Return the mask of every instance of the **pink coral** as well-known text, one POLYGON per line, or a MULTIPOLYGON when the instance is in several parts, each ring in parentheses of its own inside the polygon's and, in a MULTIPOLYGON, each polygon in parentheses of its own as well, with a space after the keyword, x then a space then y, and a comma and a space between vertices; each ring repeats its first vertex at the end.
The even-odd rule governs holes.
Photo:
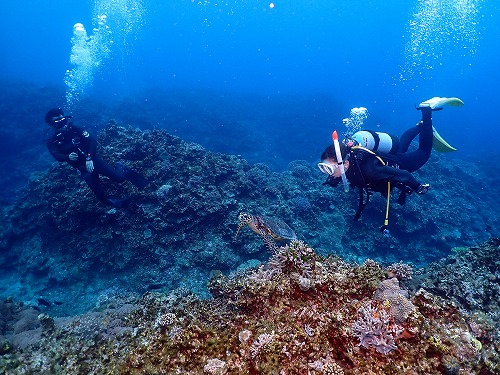
POLYGON ((212 359, 209 359, 205 365, 203 369, 205 374, 212 375, 225 375, 227 372, 227 366, 226 362, 216 358, 212 359))
POLYGON ((388 273, 390 277, 395 277, 399 279, 400 280, 408 280, 412 278, 413 272, 413 267, 408 264, 404 263, 400 261, 401 262, 391 264, 387 268, 388 273))
POLYGON ((258 336, 255 342, 251 345, 250 350, 252 358, 255 358, 260 352, 262 348, 272 341, 274 337, 274 333, 269 334, 265 333, 263 333, 258 336))
POLYGON ((366 348, 373 347, 379 352, 383 354, 387 354, 391 351, 397 349, 395 342, 395 337, 402 333, 404 329, 396 324, 391 324, 389 314, 383 309, 378 309, 370 304, 362 307, 358 310, 359 317, 352 325, 353 332, 358 336, 360 341, 359 345, 366 348))

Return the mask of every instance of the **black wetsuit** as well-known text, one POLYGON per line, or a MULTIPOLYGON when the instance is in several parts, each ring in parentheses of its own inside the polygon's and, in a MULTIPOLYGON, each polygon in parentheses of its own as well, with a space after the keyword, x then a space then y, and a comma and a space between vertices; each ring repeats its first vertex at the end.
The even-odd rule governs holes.
POLYGON ((405 191, 409 188, 413 191, 417 191, 421 185, 411 173, 421 168, 428 160, 431 154, 433 141, 433 136, 431 108, 422 108, 422 120, 418 125, 407 130, 401 137, 399 144, 399 149, 394 153, 389 154, 381 153, 376 154, 385 162, 385 166, 375 155, 359 149, 353 148, 350 153, 349 158, 349 167, 346 172, 346 176, 351 184, 351 185, 362 188, 367 187, 373 191, 379 192, 386 196, 388 191, 387 182, 391 181, 391 187, 398 187, 405 191), (407 152, 412 141, 418 134, 419 138, 419 146, 415 151, 407 152))
POLYGON ((89 132, 84 129, 70 124, 68 124, 60 129, 55 129, 55 134, 47 142, 47 146, 50 152, 55 159, 60 162, 66 162, 79 171, 81 176, 100 201, 107 204, 118 208, 122 208, 128 203, 129 199, 117 199, 108 197, 104 189, 100 180, 99 175, 105 176, 116 182, 122 182, 126 180, 127 169, 121 165, 117 168, 114 168, 96 154, 97 140, 89 132), (88 172, 86 165, 88 159, 93 160, 94 169, 92 173, 88 172), (69 154, 73 152, 78 155, 77 160, 69 160, 69 154))

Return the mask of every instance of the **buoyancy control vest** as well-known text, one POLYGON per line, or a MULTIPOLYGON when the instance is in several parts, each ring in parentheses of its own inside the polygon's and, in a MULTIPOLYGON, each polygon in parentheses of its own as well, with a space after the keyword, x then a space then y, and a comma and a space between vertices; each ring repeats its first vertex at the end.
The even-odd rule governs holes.
MULTIPOLYGON (((358 220, 369 201, 372 194, 372 186, 365 181, 360 165, 360 161, 358 158, 364 154, 375 158, 383 165, 389 164, 379 155, 374 151, 367 148, 361 145, 351 147, 350 157, 349 159, 352 164, 355 172, 360 180, 356 186, 359 188, 359 200, 358 207, 353 220, 358 220), (366 201, 365 198, 365 193, 366 195, 366 201)), ((387 187, 385 192, 386 200, 386 207, 384 224, 379 228, 385 235, 389 235, 388 224, 390 200, 390 196, 392 188, 391 185, 390 180, 382 184, 387 187)), ((381 134, 385 134, 390 137, 387 133, 379 133, 381 134)), ((380 146, 376 148, 380 150, 380 146)), ((355 134, 362 133, 363 132, 359 132, 355 134)))

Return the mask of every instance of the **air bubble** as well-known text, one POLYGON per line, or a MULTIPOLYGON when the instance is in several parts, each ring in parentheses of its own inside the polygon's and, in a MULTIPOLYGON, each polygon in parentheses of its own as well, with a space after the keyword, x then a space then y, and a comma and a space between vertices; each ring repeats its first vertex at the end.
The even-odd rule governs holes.
POLYGON ((350 110, 350 114, 349 118, 344 118, 342 121, 347 130, 344 133, 344 139, 351 139, 352 135, 361 129, 364 123, 368 116, 368 112, 367 108, 363 107, 355 107, 350 110))
POLYGON ((405 47, 405 61, 401 71, 405 81, 416 77, 421 78, 432 78, 430 70, 446 61, 451 57, 470 57, 474 55, 479 43, 479 34, 478 25, 479 11, 483 0, 418 0, 414 8, 412 17, 408 23, 405 39, 408 41, 405 47))
POLYGON ((71 40, 72 47, 70 57, 71 69, 66 71, 64 81, 67 87, 66 94, 67 109, 72 110, 76 103, 92 84, 97 69, 102 67, 113 51, 113 48, 123 47, 123 50, 118 52, 128 52, 130 40, 135 38, 143 23, 144 8, 141 0, 96 0, 94 10, 94 22, 91 36, 88 36, 83 23, 76 23, 73 28, 73 36, 71 40))

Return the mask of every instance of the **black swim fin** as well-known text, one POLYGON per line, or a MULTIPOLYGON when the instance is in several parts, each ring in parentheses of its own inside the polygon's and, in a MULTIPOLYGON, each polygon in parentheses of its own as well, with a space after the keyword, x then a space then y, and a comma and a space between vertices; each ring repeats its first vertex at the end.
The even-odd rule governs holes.
POLYGON ((124 163, 119 162, 118 164, 117 162, 117 167, 123 170, 123 172, 127 180, 131 182, 134 186, 140 190, 142 190, 151 182, 139 173, 130 168, 123 164, 124 163))
POLYGON ((142 190, 151 182, 139 173, 133 170, 126 167, 125 168, 125 175, 126 177, 137 189, 142 190))
POLYGON ((122 198, 121 199, 119 198, 108 197, 107 201, 106 203, 116 208, 120 208, 119 209, 123 208, 127 208, 131 202, 132 201, 132 197, 122 198))

